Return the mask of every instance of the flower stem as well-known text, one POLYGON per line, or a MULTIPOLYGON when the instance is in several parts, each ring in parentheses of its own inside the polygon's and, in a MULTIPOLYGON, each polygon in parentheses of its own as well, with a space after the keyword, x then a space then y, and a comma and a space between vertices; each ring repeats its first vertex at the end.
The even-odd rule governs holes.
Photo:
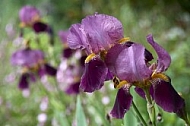
POLYGON ((134 110, 139 118, 143 124, 144 126, 148 126, 142 116, 138 109, 133 101, 132 100, 132 105, 134 109, 134 110))
POLYGON ((144 89, 145 95, 147 102, 147 109, 149 116, 150 119, 153 126, 156 126, 156 120, 155 122, 156 118, 155 113, 154 102, 153 104, 152 99, 149 92, 149 88, 145 88, 147 89, 144 89))

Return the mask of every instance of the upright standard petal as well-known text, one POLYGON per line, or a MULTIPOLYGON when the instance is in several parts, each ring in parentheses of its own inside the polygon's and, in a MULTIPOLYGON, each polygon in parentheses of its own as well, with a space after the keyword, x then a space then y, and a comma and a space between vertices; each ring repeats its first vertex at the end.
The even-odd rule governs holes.
POLYGON ((147 40, 155 50, 158 56, 157 65, 157 69, 156 67, 157 72, 162 72, 166 70, 167 70, 167 69, 169 66, 171 62, 171 58, 167 51, 154 41, 154 39, 152 35, 153 34, 149 34, 147 37, 147 40))
POLYGON ((165 111, 169 112, 173 112, 175 113, 180 111, 185 105, 184 99, 182 98, 181 97, 176 91, 173 87, 170 82, 167 82, 162 80, 158 80, 154 85, 153 83, 154 93, 154 99, 156 103, 157 104, 165 111))
POLYGON ((115 103, 113 109, 112 108, 110 115, 111 113, 112 117, 121 119, 122 117, 123 119, 124 115, 129 109, 132 103, 133 98, 132 95, 128 92, 129 91, 122 88, 120 90, 119 88, 116 98, 115 103))
POLYGON ((36 21, 38 21, 40 18, 40 13, 38 9, 32 6, 28 5, 23 7, 22 7, 20 11, 19 12, 19 17, 21 21, 22 22, 27 25, 30 25, 36 21))
POLYGON ((67 39, 68 44, 71 49, 86 49, 90 54, 90 46, 88 42, 88 38, 87 40, 88 37, 85 31, 84 30, 83 26, 82 25, 78 23, 79 24, 75 24, 70 27, 69 32, 67 39))
POLYGON ((14 65, 24 66, 27 67, 31 67, 35 65, 40 61, 44 59, 44 55, 42 51, 38 50, 24 49, 20 50, 19 50, 14 53, 13 54, 11 58, 11 63, 14 65))
POLYGON ((150 76, 152 72, 147 66, 145 60, 145 47, 140 44, 129 42, 128 42, 124 44, 118 44, 111 48, 108 52, 105 60, 106 64, 111 72, 118 77, 119 77, 120 80, 127 80, 128 82, 141 81, 146 78, 150 77, 150 76))
POLYGON ((80 88, 85 92, 92 92, 101 88, 103 85, 107 75, 108 69, 105 64, 100 58, 97 54, 96 56, 87 63, 85 63, 85 69, 81 79, 80 88))
POLYGON ((91 45, 93 53, 97 53, 102 50, 107 50, 111 47, 109 46, 118 42, 117 41, 123 38, 123 30, 122 25, 120 21, 114 17, 108 15, 100 14, 96 14, 94 15, 88 16, 82 20, 82 23, 81 23, 84 27, 85 32, 88 34, 89 38, 89 44, 91 45))

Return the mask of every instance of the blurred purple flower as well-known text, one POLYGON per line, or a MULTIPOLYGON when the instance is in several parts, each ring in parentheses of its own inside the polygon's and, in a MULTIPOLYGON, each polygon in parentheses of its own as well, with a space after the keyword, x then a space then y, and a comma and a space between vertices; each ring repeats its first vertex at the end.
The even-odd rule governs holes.
POLYGON ((20 80, 19 84, 19 88, 21 89, 28 88, 29 79, 33 81, 35 81, 35 76, 36 74, 41 77, 42 76, 46 74, 51 76, 55 76, 57 71, 56 69, 45 62, 44 53, 42 51, 38 50, 33 50, 29 48, 24 49, 20 50, 19 50, 13 53, 11 59, 11 61, 12 65, 19 66, 21 66, 23 70, 20 80))
POLYGON ((68 46, 67 39, 69 32, 70 31, 65 31, 61 30, 61 32, 60 30, 58 34, 60 39, 62 43, 64 48, 63 47, 62 53, 62 57, 69 59, 73 54, 75 52, 70 48, 68 46))
MULTIPOLYGON (((38 34, 39 33, 44 32, 48 33, 52 38, 53 34, 53 30, 48 24, 41 22, 41 19, 40 12, 37 8, 33 6, 28 5, 23 7, 22 7, 19 12, 19 16, 21 23, 21 27, 31 27, 34 31, 34 32, 38 34)), ((22 32, 21 34, 23 34, 22 32)))
POLYGON ((67 41, 67 37, 69 32, 68 31, 64 31, 60 30, 58 34, 63 45, 62 58, 61 64, 60 65, 58 69, 57 76, 57 80, 60 84, 60 87, 65 93, 70 94, 77 94, 81 91, 79 89, 80 79, 84 70, 84 61, 86 57, 85 54, 83 54, 81 50, 73 50, 68 47, 67 41), (70 62, 71 60, 75 62, 70 62))
POLYGON ((19 12, 19 16, 21 23, 22 26, 31 26, 34 22, 38 22, 40 19, 41 18, 39 10, 35 7, 28 5, 23 7, 22 7, 19 12))

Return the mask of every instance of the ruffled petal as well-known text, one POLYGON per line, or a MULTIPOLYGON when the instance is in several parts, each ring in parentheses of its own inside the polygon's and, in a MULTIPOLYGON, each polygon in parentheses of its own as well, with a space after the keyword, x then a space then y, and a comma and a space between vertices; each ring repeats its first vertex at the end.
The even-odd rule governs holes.
POLYGON ((173 112, 175 113, 182 109, 185 105, 184 99, 180 97, 180 96, 173 87, 170 82, 167 82, 162 80, 158 80, 154 85, 153 83, 154 93, 154 99, 156 103, 157 104, 165 111, 169 112, 173 112))
POLYGON ((158 56, 157 65, 157 69, 156 67, 157 72, 162 72, 166 70, 168 70, 166 69, 170 66, 171 60, 171 58, 167 51, 155 42, 153 37, 152 34, 150 34, 147 36, 147 40, 155 50, 158 56))
POLYGON ((128 42, 124 44, 118 44, 111 48, 108 52, 105 60, 106 64, 111 72, 115 75, 121 80, 127 80, 128 82, 141 81, 146 78, 150 77, 150 76, 152 72, 147 66, 145 60, 145 47, 140 44, 129 42, 128 42))
POLYGON ((87 35, 85 31, 84 30, 84 29, 81 24, 77 23, 79 24, 74 24, 70 27, 69 32, 67 39, 68 44, 71 49, 85 49, 85 47, 87 51, 88 51, 90 47, 89 46, 88 40, 87 39, 87 35))
POLYGON ((132 103, 133 98, 131 94, 126 90, 125 91, 122 87, 120 90, 119 88, 116 98, 115 103, 113 109, 112 108, 110 115, 111 113, 112 117, 121 119, 122 117, 123 119, 124 115, 129 109, 132 103))
POLYGON ((89 38, 89 44, 91 45, 93 53, 97 53, 101 50, 107 50, 111 47, 109 46, 115 43, 122 38, 123 38, 123 30, 121 22, 119 20, 112 16, 101 14, 96 14, 94 15, 88 16, 82 20, 82 23, 81 23, 84 27, 85 32, 88 34, 89 38))
POLYGON ((96 56, 87 63, 85 63, 85 69, 81 79, 80 88, 85 92, 92 92, 96 90, 99 90, 103 85, 107 75, 108 69, 105 64, 100 58, 99 56, 96 56))

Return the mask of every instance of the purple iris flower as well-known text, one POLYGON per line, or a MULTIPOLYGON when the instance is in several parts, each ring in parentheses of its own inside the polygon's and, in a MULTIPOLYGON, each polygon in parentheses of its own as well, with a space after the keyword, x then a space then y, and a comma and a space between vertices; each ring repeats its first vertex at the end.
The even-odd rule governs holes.
POLYGON ((109 69, 114 75, 116 79, 115 86, 119 88, 118 95, 117 93, 115 104, 111 112, 112 116, 116 118, 123 118, 125 113, 130 107, 132 103, 132 98, 130 94, 130 86, 136 86, 137 93, 143 97, 145 97, 145 94, 142 89, 149 88, 150 93, 156 104, 166 111, 169 112, 179 113, 183 109, 185 105, 184 99, 180 97, 180 96, 175 90, 171 84, 171 79, 162 72, 165 72, 171 63, 171 59, 168 53, 159 45, 155 42, 151 34, 147 36, 147 40, 152 47, 153 47, 157 54, 158 58, 156 63, 151 64, 149 63, 153 58, 152 54, 147 50, 146 50, 144 46, 138 43, 132 42, 128 42, 117 44, 111 48, 108 52, 106 56, 105 62, 109 69))
POLYGON ((19 87, 20 89, 24 89, 29 87, 29 80, 34 81, 35 81, 35 76, 36 74, 40 76, 40 77, 46 74, 51 76, 55 76, 57 70, 53 67, 49 65, 49 64, 45 62, 44 53, 42 51, 38 50, 33 50, 29 48, 24 48, 26 49, 19 50, 12 54, 11 61, 12 65, 23 67, 21 68, 23 69, 22 74, 19 83, 19 87))
POLYGON ((36 32, 34 33, 46 32, 51 36, 53 36, 53 31, 51 27, 47 24, 40 21, 41 19, 40 12, 37 8, 33 6, 28 5, 23 7, 22 7, 19 12, 19 16, 21 23, 21 27, 32 27, 32 29, 36 32))
POLYGON ((153 58, 152 54, 142 45, 138 43, 132 42, 125 38, 123 38, 123 30, 121 22, 114 17, 102 14, 96 14, 94 15, 88 16, 81 21, 83 22, 72 25, 69 30, 69 34, 67 39, 68 44, 71 49, 84 49, 88 56, 85 61, 85 69, 81 79, 80 86, 79 86, 83 91, 88 92, 92 92, 99 89, 103 86, 104 81, 113 77, 114 87, 119 89, 117 94, 115 103, 113 108, 111 112, 112 116, 116 118, 123 118, 125 114, 130 107, 132 103, 133 98, 130 93, 130 87, 135 86, 138 94, 145 98, 145 94, 143 90, 147 89, 157 105, 158 105, 164 110, 168 112, 180 113, 183 109, 185 105, 184 99, 180 97, 171 84, 170 78, 163 73, 170 67, 171 59, 170 55, 159 45, 155 42, 152 35, 148 35, 147 38, 148 43, 153 47, 156 52, 158 56, 157 62, 152 64, 150 62, 153 58))
POLYGON ((41 18, 39 10, 35 7, 28 5, 23 7, 22 7, 19 12, 19 16, 21 23, 22 26, 31 26, 34 22, 38 22, 40 19, 41 18))
POLYGON ((83 91, 88 92, 92 92, 99 89, 103 86, 105 80, 111 75, 104 61, 104 57, 106 53, 107 49, 108 50, 121 39, 123 38, 123 30, 122 25, 120 21, 114 17, 107 15, 103 14, 99 14, 95 14, 87 17, 83 19, 81 23, 74 24, 70 27, 69 32, 67 39, 68 44, 71 49, 84 49, 86 52, 88 56, 86 60, 85 61, 85 69, 81 79, 80 87, 83 91))

